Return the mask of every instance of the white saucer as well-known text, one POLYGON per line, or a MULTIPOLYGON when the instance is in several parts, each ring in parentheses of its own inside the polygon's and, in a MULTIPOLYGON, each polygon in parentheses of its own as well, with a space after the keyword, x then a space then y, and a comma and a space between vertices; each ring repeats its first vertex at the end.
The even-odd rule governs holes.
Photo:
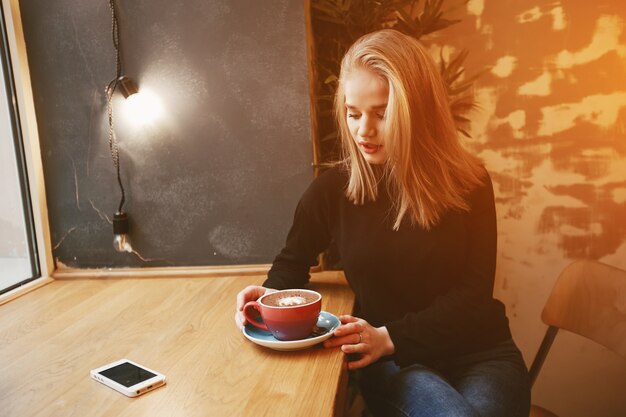
POLYGON ((250 324, 246 324, 242 329, 244 336, 249 340, 256 344, 276 350, 283 351, 291 351, 305 349, 321 342, 331 337, 333 332, 340 324, 339 319, 334 315, 325 311, 321 311, 317 324, 316 330, 313 335, 305 339, 290 341, 283 341, 276 339, 270 332, 258 328, 250 324))

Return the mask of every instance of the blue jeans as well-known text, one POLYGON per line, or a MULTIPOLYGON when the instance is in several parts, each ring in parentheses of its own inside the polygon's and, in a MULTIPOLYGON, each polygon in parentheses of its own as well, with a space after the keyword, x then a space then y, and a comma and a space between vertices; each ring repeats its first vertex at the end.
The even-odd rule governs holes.
POLYGON ((530 386, 528 373, 521 354, 511 339, 487 350, 438 362, 428 367, 417 364, 401 369, 392 361, 379 361, 359 371, 357 376, 362 394, 369 410, 375 417, 391 417, 395 416, 412 417, 528 417, 530 405, 530 386))

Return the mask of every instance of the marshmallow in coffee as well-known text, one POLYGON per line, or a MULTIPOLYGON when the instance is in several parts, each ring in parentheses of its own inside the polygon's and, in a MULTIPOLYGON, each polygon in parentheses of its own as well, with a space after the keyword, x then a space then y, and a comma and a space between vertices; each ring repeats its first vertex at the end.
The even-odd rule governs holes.
POLYGON ((291 295, 293 296, 287 296, 279 299, 278 301, 278 305, 281 306, 292 306, 299 305, 307 303, 307 301, 304 297, 295 295, 291 295))

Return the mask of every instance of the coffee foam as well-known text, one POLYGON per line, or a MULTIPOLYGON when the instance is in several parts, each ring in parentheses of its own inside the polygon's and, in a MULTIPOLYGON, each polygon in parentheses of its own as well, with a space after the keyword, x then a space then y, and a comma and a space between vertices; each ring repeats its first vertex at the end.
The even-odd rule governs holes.
POLYGON ((299 305, 307 303, 307 301, 304 297, 295 295, 292 296, 288 296, 281 298, 280 297, 277 301, 279 306, 290 306, 299 305))
POLYGON ((307 292, 295 290, 273 293, 272 293, 264 297, 262 303, 269 306, 280 307, 292 307, 311 303, 317 300, 319 298, 315 294, 307 292))

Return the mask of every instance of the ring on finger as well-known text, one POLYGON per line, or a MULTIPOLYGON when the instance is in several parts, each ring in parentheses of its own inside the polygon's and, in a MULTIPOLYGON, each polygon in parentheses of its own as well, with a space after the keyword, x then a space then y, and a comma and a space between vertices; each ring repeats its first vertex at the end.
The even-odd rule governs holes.
POLYGON ((358 333, 359 337, 359 343, 362 343, 363 341, 362 332, 360 332, 358 333))

